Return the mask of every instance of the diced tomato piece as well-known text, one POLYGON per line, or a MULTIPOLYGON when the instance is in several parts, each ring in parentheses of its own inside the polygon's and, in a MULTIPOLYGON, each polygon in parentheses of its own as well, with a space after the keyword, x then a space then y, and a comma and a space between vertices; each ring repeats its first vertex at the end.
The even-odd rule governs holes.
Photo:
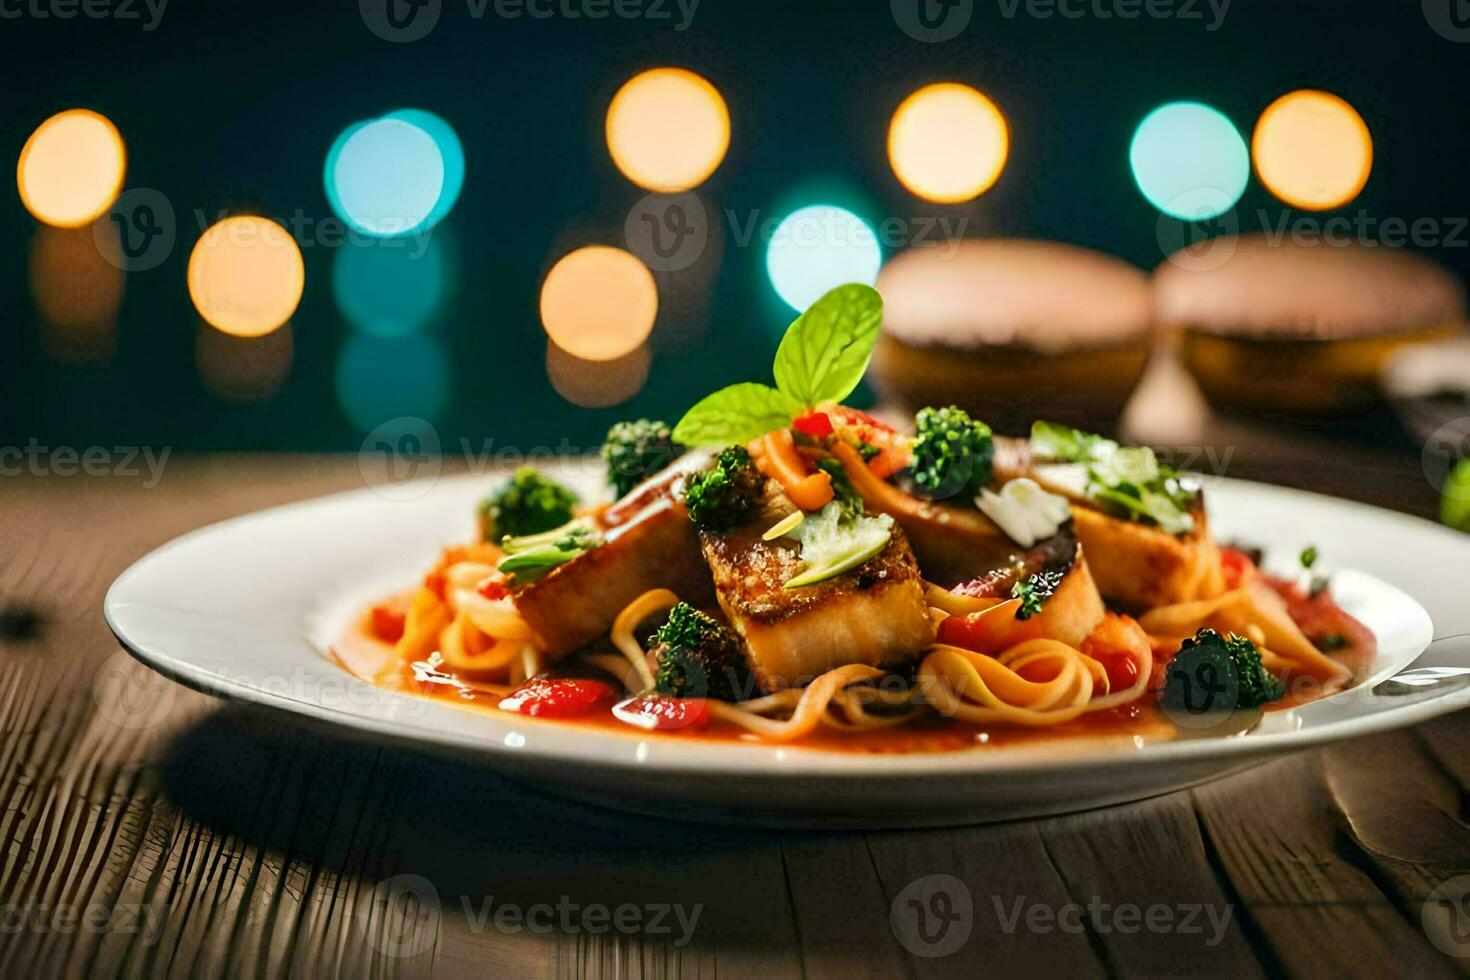
POLYGON ((492 601, 503 599, 510 595, 510 590, 502 579, 492 577, 486 579, 478 585, 477 592, 483 597, 492 601))
POLYGON ((1244 552, 1233 548, 1221 548, 1221 564, 1227 589, 1236 589, 1242 581, 1256 571, 1256 566, 1249 556, 1244 552))
POLYGON ((1109 613, 1094 631, 1083 641, 1081 652, 1102 665, 1109 679, 1109 691, 1115 693, 1132 687, 1138 680, 1142 662, 1151 652, 1149 637, 1132 617, 1109 613))
POLYGON ((621 702, 612 709, 615 716, 624 722, 642 729, 652 731, 664 731, 686 729, 703 729, 709 725, 712 716, 706 699, 682 699, 652 695, 640 695, 621 702))
POLYGON ((371 628, 374 636, 387 643, 397 643, 402 637, 405 630, 406 616, 406 606, 401 602, 375 604, 371 611, 371 628))
POLYGON ((1024 621, 1015 619, 1014 610, 1020 605, 1013 602, 1009 610, 987 610, 962 616, 949 616, 940 623, 937 637, 939 642, 990 655, 996 655, 1024 641, 1041 637, 1045 631, 1041 617, 1032 617, 1024 621))
POLYGON ((808 435, 820 438, 832 435, 834 431, 832 420, 825 412, 815 411, 802 415, 794 420, 793 427, 798 431, 808 435))
POLYGON ((535 717, 560 718, 580 717, 616 701, 618 694, 611 685, 599 680, 550 678, 538 677, 527 682, 499 703, 499 709, 535 717))

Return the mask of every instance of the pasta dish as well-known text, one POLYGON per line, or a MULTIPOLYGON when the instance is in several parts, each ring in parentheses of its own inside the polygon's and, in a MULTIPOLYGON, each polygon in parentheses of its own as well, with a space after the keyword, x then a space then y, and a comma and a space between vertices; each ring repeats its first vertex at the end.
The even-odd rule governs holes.
POLYGON ((1340 691, 1374 652, 1373 634, 1336 605, 1315 549, 1306 549, 1295 576, 1267 575, 1250 549, 1219 544, 1211 535, 1202 489, 1144 449, 1041 420, 1023 437, 1005 437, 956 407, 930 407, 899 428, 843 404, 862 378, 882 321, 882 301, 870 287, 849 284, 827 294, 791 325, 776 354, 773 385, 744 382, 708 395, 672 426, 644 419, 614 425, 602 450, 610 487, 605 502, 585 501, 545 473, 526 466, 494 488, 479 508, 477 538, 447 548, 416 589, 373 605, 334 652, 345 667, 377 684, 522 716, 684 738, 744 739, 858 751, 931 751, 1085 732, 1163 739, 1194 730, 1243 731, 1265 711, 1340 691))

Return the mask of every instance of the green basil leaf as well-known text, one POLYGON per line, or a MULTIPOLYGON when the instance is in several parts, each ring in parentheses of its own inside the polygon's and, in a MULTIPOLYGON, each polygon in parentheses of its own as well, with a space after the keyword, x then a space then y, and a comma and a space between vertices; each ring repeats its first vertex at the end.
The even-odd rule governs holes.
POLYGON ((845 399, 861 381, 873 352, 883 315, 883 302, 877 291, 867 285, 849 284, 833 289, 816 302, 791 325, 781 343, 775 359, 774 372, 777 387, 789 397, 804 406, 845 399))
POLYGON ((802 410, 803 406, 780 391, 760 383, 740 383, 720 390, 708 396, 690 409, 674 428, 673 439, 682 445, 694 447, 716 445, 742 444, 774 430, 788 426, 802 410))
POLYGON ((1065 425, 1038 420, 1033 423, 1030 440, 1032 452, 1037 458, 1053 462, 1073 463, 1104 459, 1119 449, 1117 443, 1095 434, 1085 432, 1065 425))

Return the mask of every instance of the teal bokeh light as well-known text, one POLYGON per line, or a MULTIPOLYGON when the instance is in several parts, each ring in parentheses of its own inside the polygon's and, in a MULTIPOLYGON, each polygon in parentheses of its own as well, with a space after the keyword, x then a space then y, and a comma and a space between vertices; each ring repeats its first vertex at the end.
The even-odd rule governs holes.
POLYGON ((334 212, 354 229, 372 237, 391 237, 409 234, 430 224, 445 185, 446 165, 435 139, 422 128, 401 119, 384 118, 348 126, 329 150, 324 175, 327 195, 334 212))
POLYGON ((345 242, 334 254, 332 283, 335 302, 342 315, 360 332, 381 337, 405 336, 427 327, 441 310, 454 285, 453 258, 455 251, 447 228, 426 237, 363 242, 345 242))
POLYGON ((336 375, 336 385, 339 402, 348 419, 361 431, 370 431, 389 420, 401 417, 417 417, 432 421, 440 416, 448 404, 451 377, 448 359, 437 338, 427 333, 392 338, 356 335, 347 340, 339 354, 336 375))
POLYGON ((1130 164, 1139 189, 1152 205, 1170 216, 1187 221, 1208 220, 1233 208, 1243 194, 1250 176, 1250 154, 1241 133, 1227 117, 1214 108, 1197 102, 1173 102, 1156 108, 1137 126, 1130 149, 1130 164))
POLYGON ((772 285, 783 301, 798 311, 804 310, 832 288, 846 283, 859 282, 870 285, 875 284, 882 261, 881 247, 873 229, 853 212, 829 203, 802 207, 788 215, 779 225, 767 246, 766 267, 772 285))
POLYGON ((440 116, 426 110, 411 108, 404 108, 386 114, 383 118, 401 120, 419 128, 430 136, 440 153, 443 163, 443 185, 438 199, 424 225, 432 228, 447 216, 456 204, 462 189, 465 177, 465 156, 461 142, 452 126, 440 116))

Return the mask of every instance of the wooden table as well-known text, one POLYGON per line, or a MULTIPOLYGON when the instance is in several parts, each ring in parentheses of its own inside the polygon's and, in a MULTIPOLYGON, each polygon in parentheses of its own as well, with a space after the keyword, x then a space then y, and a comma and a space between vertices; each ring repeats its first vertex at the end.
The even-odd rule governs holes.
MULTIPOLYGON (((1440 884, 1470 871, 1465 789, 1470 785, 1470 712, 1404 731, 1281 760, 1186 793, 1075 816, 956 830, 858 834, 776 833, 662 823, 556 801, 467 764, 364 743, 240 705, 220 703, 162 680, 121 652, 99 613, 104 589, 129 562, 173 536, 215 519, 360 483, 355 459, 311 457, 171 458, 156 488, 140 477, 9 477, 0 482, 0 844, 0 977, 100 974, 263 975, 719 976, 1230 975, 1453 975, 1470 967, 1435 947, 1420 925, 1426 897, 1440 884), (959 929, 967 896, 969 937, 954 954, 933 958, 959 929), (672 912, 655 923, 660 906, 699 915, 687 944, 672 912), (529 916, 542 932, 514 923, 505 907, 529 916)), ((1384 453, 1378 478, 1363 480, 1365 456, 1337 455, 1311 473, 1312 484, 1425 514, 1435 498, 1408 455, 1384 453)), ((1236 459, 1232 475, 1288 475, 1278 453, 1236 459)))

